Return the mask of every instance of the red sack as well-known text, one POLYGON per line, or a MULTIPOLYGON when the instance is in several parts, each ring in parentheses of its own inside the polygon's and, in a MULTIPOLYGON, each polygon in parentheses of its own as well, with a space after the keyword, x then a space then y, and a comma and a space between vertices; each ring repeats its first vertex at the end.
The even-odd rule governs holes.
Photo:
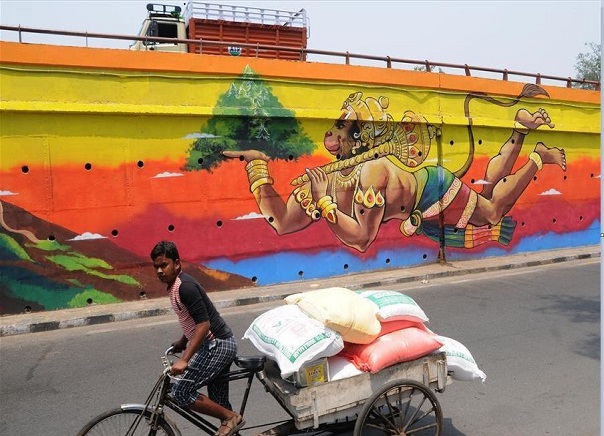
POLYGON ((371 343, 367 345, 346 343, 343 350, 340 354, 350 360, 360 370, 373 373, 380 371, 382 369, 397 363, 409 361, 419 358, 437 350, 442 347, 443 343, 438 340, 435 335, 415 327, 409 327, 379 337, 371 343))

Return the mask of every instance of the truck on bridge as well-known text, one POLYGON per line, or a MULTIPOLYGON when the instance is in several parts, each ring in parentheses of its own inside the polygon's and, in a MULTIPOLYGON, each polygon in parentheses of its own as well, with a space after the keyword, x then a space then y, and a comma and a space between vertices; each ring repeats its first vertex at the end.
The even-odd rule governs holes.
POLYGON ((214 4, 189 1, 186 5, 184 15, 180 6, 151 3, 147 4, 148 16, 144 21, 138 35, 140 38, 131 46, 131 50, 148 51, 146 50, 240 56, 238 55, 295 60, 305 60, 304 50, 309 36, 309 23, 305 9, 290 11, 214 4), (275 46, 273 49, 259 48, 262 46, 275 46), (223 45, 227 42, 233 45, 223 45), (282 48, 297 49, 288 50, 282 48))

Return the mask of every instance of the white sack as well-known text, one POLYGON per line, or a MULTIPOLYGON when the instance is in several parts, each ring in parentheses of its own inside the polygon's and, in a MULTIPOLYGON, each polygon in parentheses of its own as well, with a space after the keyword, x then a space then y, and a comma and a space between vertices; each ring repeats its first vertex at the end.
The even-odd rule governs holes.
POLYGON ((259 351, 277 363, 281 372, 281 377, 285 379, 300 369, 304 363, 324 357, 329 357, 335 355, 343 349, 343 340, 339 334, 318 321, 306 315, 295 305, 284 305, 265 312, 256 318, 248 328, 242 338, 250 340, 259 351))
POLYGON ((453 379, 463 381, 481 380, 484 383, 486 379, 486 374, 481 370, 479 368, 468 348, 458 341, 444 336, 437 335, 437 339, 445 345, 438 350, 445 352, 447 359, 447 368, 453 379))
POLYGON ((381 322, 398 321, 404 320, 409 321, 424 322, 428 322, 429 320, 425 313, 417 303, 410 297, 400 292, 388 290, 369 290, 365 291, 358 291, 358 294, 370 301, 377 307, 377 317, 381 322))

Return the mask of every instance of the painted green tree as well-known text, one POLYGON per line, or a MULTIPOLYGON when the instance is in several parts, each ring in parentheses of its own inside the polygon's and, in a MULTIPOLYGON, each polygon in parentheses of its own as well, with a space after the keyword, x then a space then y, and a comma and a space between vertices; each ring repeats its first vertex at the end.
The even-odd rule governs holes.
POLYGON ((268 85, 247 66, 239 78, 233 82, 227 92, 220 96, 213 111, 213 116, 208 121, 189 150, 189 155, 184 169, 190 171, 203 169, 210 170, 218 166, 225 158, 222 153, 225 150, 242 150, 253 149, 262 151, 273 159, 294 160, 303 155, 311 155, 317 146, 305 133, 297 120, 293 111, 283 107, 268 85))

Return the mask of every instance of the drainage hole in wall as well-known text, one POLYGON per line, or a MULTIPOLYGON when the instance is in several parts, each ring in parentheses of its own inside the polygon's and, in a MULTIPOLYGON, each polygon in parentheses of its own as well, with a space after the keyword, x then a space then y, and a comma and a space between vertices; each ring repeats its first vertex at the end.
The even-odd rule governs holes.
POLYGON ((137 163, 137 167, 139 168, 143 168, 144 166, 144 162, 141 160, 140 159, 137 163))
POLYGON ((175 230, 175 226, 173 225, 169 225, 168 227, 168 231, 171 232, 173 232, 175 230))
POLYGON ((298 273, 299 277, 303 277, 304 273, 301 269, 298 273))
POLYGON ((111 235, 115 237, 117 237, 119 233, 120 232, 116 229, 114 229, 111 231, 111 235))
POLYGON ((253 276, 251 279, 253 283, 256 283, 258 279, 257 278, 256 276, 253 276))
POLYGON ((147 297, 146 293, 143 291, 142 290, 139 294, 140 299, 146 299, 147 297))
POLYGON ((223 223, 220 219, 219 222, 218 220, 216 224, 217 226, 218 227, 222 227, 223 223))
POLYGON ((22 169, 22 173, 27 174, 29 171, 29 167, 27 166, 22 166, 21 171, 22 169))
POLYGON ((92 169, 92 164, 88 163, 85 164, 85 168, 88 172, 89 171, 92 169))

